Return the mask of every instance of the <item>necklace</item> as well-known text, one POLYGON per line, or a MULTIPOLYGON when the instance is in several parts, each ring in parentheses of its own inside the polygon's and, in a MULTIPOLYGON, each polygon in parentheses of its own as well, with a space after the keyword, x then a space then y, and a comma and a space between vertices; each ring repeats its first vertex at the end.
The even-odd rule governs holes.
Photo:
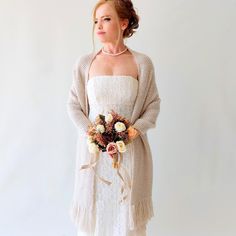
POLYGON ((104 48, 102 48, 102 52, 107 55, 112 56, 116 56, 120 55, 129 49, 126 47, 124 47, 126 48, 122 51, 118 53, 111 53, 104 51, 104 48))

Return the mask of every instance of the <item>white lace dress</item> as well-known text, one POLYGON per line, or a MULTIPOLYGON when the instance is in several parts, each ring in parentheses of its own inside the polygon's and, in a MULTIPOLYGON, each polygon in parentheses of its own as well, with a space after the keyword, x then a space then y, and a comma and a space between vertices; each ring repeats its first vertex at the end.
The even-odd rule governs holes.
MULTIPOLYGON (((97 174, 107 180, 112 182, 112 185, 107 185, 96 178, 95 188, 96 196, 96 226, 93 236, 144 236, 146 227, 143 228, 136 232, 128 230, 128 209, 127 202, 119 204, 120 196, 121 179, 117 175, 116 169, 112 168, 112 160, 106 152, 100 152, 100 157, 96 167, 97 174)), ((138 89, 138 80, 137 80, 131 76, 118 76, 102 75, 90 78, 87 84, 87 91, 90 110, 89 111, 89 119, 93 122, 98 114, 107 114, 112 109, 130 120, 134 104, 138 89)), ((130 154, 132 145, 127 145, 127 151, 123 155, 123 159, 122 163, 131 177, 131 161, 130 154)), ((79 231, 77 235, 89 235, 79 231)))

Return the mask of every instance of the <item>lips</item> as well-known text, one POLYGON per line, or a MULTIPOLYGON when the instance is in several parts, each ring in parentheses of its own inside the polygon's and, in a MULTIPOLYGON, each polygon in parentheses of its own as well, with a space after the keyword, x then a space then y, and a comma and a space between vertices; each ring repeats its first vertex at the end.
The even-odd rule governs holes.
POLYGON ((97 34, 100 35, 104 34, 106 33, 102 31, 98 31, 97 34))

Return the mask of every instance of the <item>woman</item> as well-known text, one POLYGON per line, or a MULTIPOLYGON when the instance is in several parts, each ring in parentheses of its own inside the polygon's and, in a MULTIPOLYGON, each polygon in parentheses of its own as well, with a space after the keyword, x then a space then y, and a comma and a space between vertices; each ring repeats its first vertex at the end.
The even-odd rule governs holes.
POLYGON ((155 74, 153 64, 150 58, 144 54, 131 49, 124 44, 124 39, 132 36, 139 25, 139 18, 134 10, 132 2, 128 0, 100 0, 94 8, 94 31, 103 46, 99 51, 80 57, 73 66, 73 82, 69 93, 68 106, 68 112, 78 131, 77 153, 74 192, 70 210, 71 218, 78 228, 78 235, 121 236, 133 235, 138 236, 146 235, 146 225, 149 219, 154 216, 152 201, 152 157, 147 135, 147 130, 156 126, 156 122, 160 109, 160 100, 155 80, 155 74), (96 164, 86 145, 86 133, 89 125, 93 123, 98 114, 107 114, 111 109, 130 120, 132 126, 136 132, 131 143, 127 145, 127 150, 123 155, 123 175, 126 186, 126 191, 120 189, 122 180, 111 167, 111 158, 107 158, 107 152, 101 152, 99 159, 96 164), (125 197, 120 201, 120 196, 125 197), (108 181, 112 183, 107 185, 108 181))

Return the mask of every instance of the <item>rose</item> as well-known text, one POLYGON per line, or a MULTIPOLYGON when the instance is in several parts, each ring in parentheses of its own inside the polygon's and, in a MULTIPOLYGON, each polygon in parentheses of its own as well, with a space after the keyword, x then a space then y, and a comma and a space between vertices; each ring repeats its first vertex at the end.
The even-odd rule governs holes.
POLYGON ((117 132, 121 132, 127 129, 126 128, 126 127, 124 123, 122 122, 116 122, 115 124, 115 128, 117 132))
POLYGON ((116 144, 118 148, 118 151, 122 153, 126 151, 126 146, 124 142, 122 141, 117 141, 116 144))
POLYGON ((110 113, 105 116, 105 121, 107 122, 111 122, 113 119, 113 117, 110 113))
POLYGON ((93 142, 93 140, 91 136, 88 136, 87 139, 87 143, 88 145, 93 142))
POLYGON ((100 124, 96 126, 96 130, 101 133, 103 133, 105 131, 105 127, 102 125, 100 124))
POLYGON ((128 131, 128 135, 130 139, 134 139, 138 134, 138 131, 134 128, 131 126, 126 130, 128 131))
POLYGON ((111 156, 117 153, 117 147, 116 143, 112 142, 111 142, 107 145, 106 149, 107 153, 111 156))
POLYGON ((92 142, 88 144, 89 152, 95 154, 93 153, 99 152, 99 148, 97 144, 92 142))

